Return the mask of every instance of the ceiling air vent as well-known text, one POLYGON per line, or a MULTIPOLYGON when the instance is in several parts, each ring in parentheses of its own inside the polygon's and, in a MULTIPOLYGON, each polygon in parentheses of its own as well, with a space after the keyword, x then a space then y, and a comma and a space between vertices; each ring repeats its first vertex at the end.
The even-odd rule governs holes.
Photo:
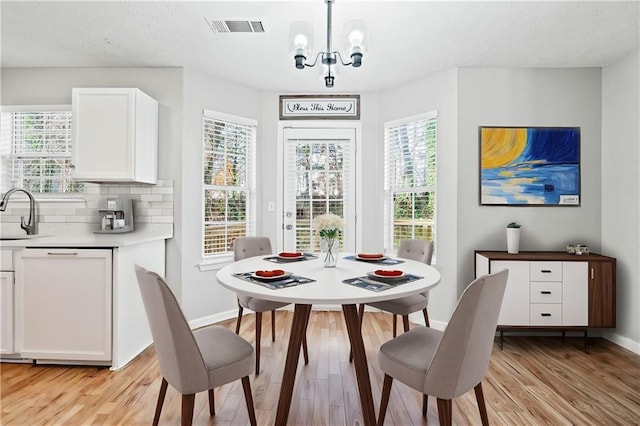
POLYGON ((231 33, 265 33, 266 30, 263 22, 259 20, 212 20, 206 19, 211 28, 216 34, 231 33))

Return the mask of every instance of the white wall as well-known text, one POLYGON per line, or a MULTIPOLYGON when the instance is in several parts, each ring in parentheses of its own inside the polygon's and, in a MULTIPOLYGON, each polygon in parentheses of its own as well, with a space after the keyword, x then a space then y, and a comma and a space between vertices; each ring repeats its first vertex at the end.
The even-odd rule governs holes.
MULTIPOLYGON (((201 262, 202 162, 202 131, 203 109, 226 113, 257 120, 261 127, 261 96, 258 91, 219 80, 207 74, 191 69, 184 69, 184 95, 182 157, 182 176, 181 211, 177 215, 180 229, 175 232, 180 245, 179 256, 182 268, 182 305, 186 317, 191 320, 210 316, 233 309, 237 306, 235 295, 219 285, 215 279, 216 270, 200 272, 197 266, 201 262)), ((264 148, 259 139, 257 150, 258 159, 262 155, 264 148)), ((260 161, 257 168, 260 177, 260 161)), ((259 185, 257 193, 261 194, 259 185)), ((258 208, 258 216, 262 212, 258 208)))
POLYGON ((477 69, 459 69, 458 92, 458 208, 457 212, 458 234, 457 261, 461 287, 474 277, 473 251, 477 249, 506 250, 505 226, 512 220, 523 224, 520 250, 563 250, 568 242, 583 242, 595 252, 600 252, 601 246, 601 72, 600 68, 578 69, 477 69), (581 166, 581 205, 577 207, 535 207, 479 206, 479 156, 478 125, 509 126, 579 126, 581 130, 580 162, 581 166))
MULTIPOLYGON (((372 209, 383 211, 383 171, 384 160, 383 134, 385 122, 436 110, 438 111, 437 130, 438 145, 437 196, 435 256, 435 265, 442 275, 441 283, 430 293, 429 316, 437 321, 447 321, 456 305, 458 295, 457 288, 458 280, 457 265, 458 227, 456 220, 458 209, 458 169, 457 104, 458 100, 457 71, 454 69, 435 73, 423 79, 402 87, 380 93, 378 106, 379 110, 378 119, 375 125, 375 132, 380 135, 378 140, 376 172, 370 179, 378 190, 377 196, 366 205, 372 209)), ((371 225, 373 229, 382 229, 384 217, 380 214, 376 217, 379 222, 371 225)), ((378 232, 378 238, 382 240, 382 232, 378 232)))
POLYGON ((608 337, 640 354, 640 175, 639 169, 640 159, 640 110, 639 55, 637 51, 603 69, 602 156, 602 251, 617 258, 617 328, 608 337))

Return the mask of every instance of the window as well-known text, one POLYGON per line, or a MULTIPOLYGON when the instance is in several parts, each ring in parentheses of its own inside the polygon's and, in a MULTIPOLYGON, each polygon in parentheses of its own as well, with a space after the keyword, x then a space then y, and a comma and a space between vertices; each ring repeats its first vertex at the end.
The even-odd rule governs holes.
POLYGON ((79 192, 83 190, 83 184, 72 180, 71 175, 71 111, 69 107, 38 107, 11 111, 3 110, 0 117, 0 145, 2 172, 2 190, 4 191, 12 187, 19 187, 35 193, 60 193, 79 192))
POLYGON ((257 122, 247 119, 205 110, 203 125, 203 258, 229 253, 232 241, 237 237, 255 235, 255 148, 257 122))
POLYGON ((433 240, 435 228, 436 188, 436 121, 437 113, 434 112, 392 122, 386 123, 384 137, 385 149, 385 244, 388 251, 396 250, 400 242, 405 239, 422 239, 433 240))

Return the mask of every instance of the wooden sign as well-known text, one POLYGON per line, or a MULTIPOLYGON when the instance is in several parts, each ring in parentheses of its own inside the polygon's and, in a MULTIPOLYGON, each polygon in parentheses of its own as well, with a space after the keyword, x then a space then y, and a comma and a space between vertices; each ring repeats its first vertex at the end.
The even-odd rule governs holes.
POLYGON ((285 120, 306 119, 304 120, 323 119, 354 120, 360 120, 360 95, 280 95, 279 104, 280 119, 285 120))

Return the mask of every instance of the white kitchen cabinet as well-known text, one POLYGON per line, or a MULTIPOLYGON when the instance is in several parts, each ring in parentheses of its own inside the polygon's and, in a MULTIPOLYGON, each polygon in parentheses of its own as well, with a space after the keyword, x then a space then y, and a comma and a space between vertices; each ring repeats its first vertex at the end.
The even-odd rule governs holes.
POLYGON ((73 134, 72 155, 73 179, 98 182, 126 182, 157 183, 158 121, 158 102, 137 88, 73 88, 72 93, 72 130, 73 134))
POLYGON ((95 363, 109 365, 112 355, 112 249, 44 249, 27 249, 16 255, 15 263, 16 285, 16 348, 24 358, 30 358, 35 360, 95 363))
POLYGON ((14 339, 14 273, 7 271, 0 271, 0 306, 1 310, 0 315, 0 354, 12 354, 15 352, 14 339))
POLYGON ((0 249, 0 343, 0 354, 4 355, 13 354, 15 350, 14 330, 15 326, 14 305, 14 272, 13 255, 14 251, 10 249, 0 249))

